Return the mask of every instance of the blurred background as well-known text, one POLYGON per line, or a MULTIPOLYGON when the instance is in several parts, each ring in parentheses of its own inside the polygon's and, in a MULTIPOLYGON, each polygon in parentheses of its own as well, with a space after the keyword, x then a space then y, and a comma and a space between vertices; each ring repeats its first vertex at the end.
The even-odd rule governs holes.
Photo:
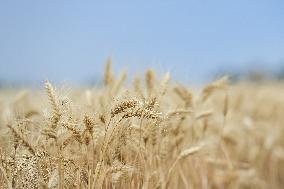
POLYGON ((143 73, 149 66, 160 73, 170 72, 173 79, 186 84, 205 82, 220 74, 228 73, 236 80, 247 77, 255 78, 264 77, 276 79, 281 79, 284 74, 284 0, 239 0, 235 1, 223 0, 174 0, 130 1, 123 0, 119 1, 54 1, 15 0, 7 1, 1 0, 0 5, 0 85, 41 85, 43 80, 48 79, 54 82, 66 82, 79 85, 95 83, 101 79, 107 57, 111 56, 113 60, 114 71, 127 70, 131 77, 137 73, 143 73))

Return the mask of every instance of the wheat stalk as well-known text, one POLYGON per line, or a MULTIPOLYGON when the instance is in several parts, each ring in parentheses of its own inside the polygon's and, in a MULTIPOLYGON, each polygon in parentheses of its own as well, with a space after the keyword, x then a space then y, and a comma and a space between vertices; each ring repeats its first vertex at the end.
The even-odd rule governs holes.
POLYGON ((12 185, 7 176, 6 172, 0 163, 0 169, 3 175, 7 185, 8 189, 13 189, 12 185))

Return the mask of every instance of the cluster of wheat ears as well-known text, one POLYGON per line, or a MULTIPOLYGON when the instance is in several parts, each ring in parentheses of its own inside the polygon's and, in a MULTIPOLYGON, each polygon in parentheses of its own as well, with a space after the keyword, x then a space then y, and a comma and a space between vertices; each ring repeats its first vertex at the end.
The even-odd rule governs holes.
POLYGON ((169 83, 170 77, 168 73, 158 79, 152 70, 147 71, 143 80, 138 77, 134 80, 133 85, 127 87, 123 84, 126 76, 124 72, 116 79, 111 70, 111 59, 106 66, 103 86, 87 89, 67 90, 60 92, 48 81, 44 82, 45 93, 38 91, 13 91, 1 90, 0 99, 0 188, 60 188, 84 188, 93 189, 108 188, 175 189, 179 188, 202 189, 252 188, 261 189, 270 188, 279 189, 284 187, 284 86, 280 84, 267 84, 263 85, 247 84, 228 85, 226 76, 200 89, 189 89, 181 85, 169 83))

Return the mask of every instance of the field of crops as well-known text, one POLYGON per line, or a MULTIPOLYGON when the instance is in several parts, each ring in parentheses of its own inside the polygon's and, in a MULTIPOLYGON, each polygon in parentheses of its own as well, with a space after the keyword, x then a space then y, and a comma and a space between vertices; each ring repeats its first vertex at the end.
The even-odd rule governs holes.
POLYGON ((63 89, 48 82, 43 82, 42 90, 0 90, 0 188, 60 188, 84 188, 88 189, 109 188, 126 189, 130 188, 153 189, 176 189, 180 188, 201 189, 227 189, 231 188, 280 189, 284 187, 284 83, 266 83, 258 84, 245 82, 232 85, 226 76, 200 88, 179 85, 170 79, 170 75, 157 76, 153 70, 148 70, 143 77, 136 77, 131 84, 124 84, 127 75, 123 73, 116 78, 111 70, 111 62, 107 62, 103 85, 90 88, 75 88, 63 89))

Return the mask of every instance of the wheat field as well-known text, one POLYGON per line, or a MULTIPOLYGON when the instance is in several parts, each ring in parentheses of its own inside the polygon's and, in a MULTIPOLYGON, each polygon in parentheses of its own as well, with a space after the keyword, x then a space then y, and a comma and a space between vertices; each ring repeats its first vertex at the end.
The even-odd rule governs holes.
POLYGON ((158 76, 150 68, 143 77, 136 77, 131 84, 125 84, 126 72, 115 78, 111 68, 111 60, 106 65, 103 85, 90 88, 60 90, 60 86, 56 87, 48 81, 43 82, 42 90, 0 90, 0 188, 16 189, 21 188, 38 188, 51 189, 56 188, 97 189, 101 188, 124 189, 177 189, 181 188, 196 189, 280 189, 284 187, 284 85, 280 83, 267 83, 263 84, 245 83, 230 84, 228 77, 221 78, 203 87, 182 86, 170 80, 170 74, 158 76))

